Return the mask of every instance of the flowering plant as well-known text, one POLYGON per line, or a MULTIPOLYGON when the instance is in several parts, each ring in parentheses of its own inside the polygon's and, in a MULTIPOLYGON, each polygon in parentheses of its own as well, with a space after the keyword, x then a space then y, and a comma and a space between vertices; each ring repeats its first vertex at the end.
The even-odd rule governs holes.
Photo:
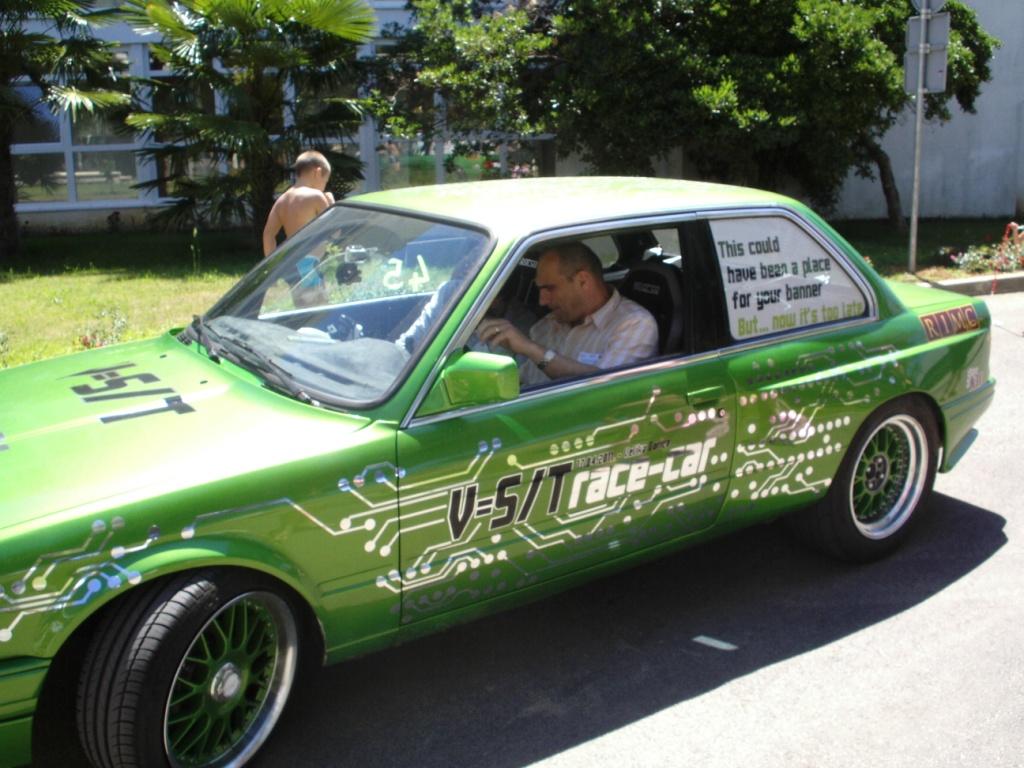
POLYGON ((86 349, 106 346, 120 342, 123 334, 128 326, 128 318, 119 310, 115 308, 106 308, 100 312, 79 337, 79 344, 86 349))
POLYGON ((951 261, 959 268, 967 272, 979 273, 990 272, 1010 272, 1024 269, 1024 228, 1014 222, 1009 222, 1005 227, 1002 241, 997 245, 972 246, 962 253, 950 253, 951 261))

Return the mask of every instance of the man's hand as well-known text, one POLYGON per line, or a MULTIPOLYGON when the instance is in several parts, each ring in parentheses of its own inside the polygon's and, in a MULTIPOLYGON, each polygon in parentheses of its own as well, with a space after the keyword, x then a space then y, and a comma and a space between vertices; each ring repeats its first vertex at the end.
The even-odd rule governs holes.
POLYGON ((492 346, 501 346, 516 354, 521 354, 531 359, 540 359, 545 352, 544 348, 530 339, 506 319, 498 318, 486 318, 478 325, 476 332, 481 341, 492 346))
MULTIPOLYGON (((539 364, 543 359, 547 349, 529 338, 506 319, 484 319, 477 327, 476 332, 481 341, 492 346, 499 345, 509 350, 513 353, 522 355, 535 364, 539 364)), ((596 366, 585 364, 556 353, 555 357, 548 362, 543 371, 551 379, 588 374, 600 370, 596 366)))

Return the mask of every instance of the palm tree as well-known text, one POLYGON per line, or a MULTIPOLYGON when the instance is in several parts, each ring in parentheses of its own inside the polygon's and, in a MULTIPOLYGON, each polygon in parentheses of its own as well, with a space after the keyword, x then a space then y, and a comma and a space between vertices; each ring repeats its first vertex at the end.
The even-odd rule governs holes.
POLYGON ((19 237, 18 223, 14 207, 17 195, 12 150, 16 126, 38 122, 37 109, 48 107, 55 111, 70 110, 73 116, 80 109, 92 110, 126 103, 128 95, 108 88, 112 83, 112 45, 93 39, 89 25, 110 18, 112 11, 93 11, 93 0, 5 0, 0 6, 0 267, 13 261, 18 251, 19 237))
POLYGON ((145 81, 151 90, 148 108, 128 115, 129 126, 150 131, 155 143, 144 152, 158 164, 157 178, 147 184, 178 200, 162 214, 167 221, 192 224, 251 222, 258 249, 263 223, 273 203, 274 191, 286 177, 288 161, 304 148, 315 147, 326 153, 334 166, 334 179, 341 184, 360 178, 360 164, 355 158, 330 150, 329 138, 347 135, 358 123, 359 113, 353 101, 357 44, 369 38, 375 20, 372 11, 364 0, 128 0, 124 9, 135 24, 153 30, 161 39, 150 51, 175 75, 145 81))

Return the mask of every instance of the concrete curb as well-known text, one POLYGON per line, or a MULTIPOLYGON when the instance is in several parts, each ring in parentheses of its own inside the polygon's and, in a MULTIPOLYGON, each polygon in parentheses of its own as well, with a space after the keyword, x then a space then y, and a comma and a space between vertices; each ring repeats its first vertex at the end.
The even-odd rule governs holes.
POLYGON ((981 296, 1024 291, 1024 272, 1013 272, 982 275, 975 277, 946 280, 936 282, 923 280, 919 284, 943 289, 970 296, 981 296))

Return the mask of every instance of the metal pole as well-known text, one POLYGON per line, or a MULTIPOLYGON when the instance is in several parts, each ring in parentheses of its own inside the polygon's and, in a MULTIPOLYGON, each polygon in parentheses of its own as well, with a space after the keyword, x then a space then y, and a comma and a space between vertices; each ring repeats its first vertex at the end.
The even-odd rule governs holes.
POLYGON ((445 159, 445 148, 447 136, 447 121, 445 100, 439 92, 435 92, 433 98, 434 105, 438 118, 435 123, 434 146, 435 172, 435 184, 444 184, 446 180, 445 159))
MULTIPOLYGON (((358 150, 364 176, 361 192, 372 192, 380 190, 381 186, 380 161, 376 149, 379 139, 376 120, 369 114, 364 114, 358 133, 358 150)), ((375 57, 377 48, 372 44, 359 46, 357 55, 361 59, 369 60, 375 57)), ((363 97, 367 96, 371 85, 367 85, 360 89, 359 95, 363 97)))
POLYGON ((916 273, 916 254, 917 248, 920 186, 920 174, 924 109, 926 59, 930 49, 928 42, 928 22, 931 17, 930 0, 923 0, 920 12, 922 21, 918 52, 918 75, 916 99, 916 117, 915 140, 913 194, 908 261, 908 272, 916 273))
POLYGON ((380 163, 376 148, 379 139, 375 119, 367 113, 363 118, 359 131, 359 156, 363 164, 364 180, 362 191, 367 192, 378 191, 381 187, 380 163))

